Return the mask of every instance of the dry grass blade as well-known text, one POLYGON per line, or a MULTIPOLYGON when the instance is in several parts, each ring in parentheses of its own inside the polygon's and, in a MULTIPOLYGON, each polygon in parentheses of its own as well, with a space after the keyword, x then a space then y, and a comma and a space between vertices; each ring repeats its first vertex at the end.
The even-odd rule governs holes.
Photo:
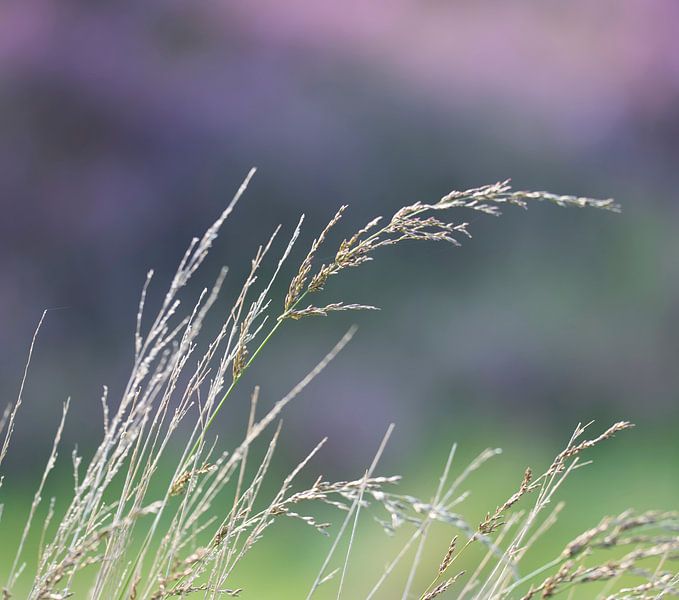
MULTIPOLYGON (((48 311, 44 310, 34 332, 29 348, 28 356, 25 365, 17 399, 12 407, 8 406, 6 407, 0 420, 0 433, 7 428, 0 452, 0 467, 8 451, 8 450, 14 428, 15 421, 17 413, 22 403, 24 390, 31 361, 37 337, 48 311)), ((0 488, 2 485, 2 477, 0 477, 0 488)))

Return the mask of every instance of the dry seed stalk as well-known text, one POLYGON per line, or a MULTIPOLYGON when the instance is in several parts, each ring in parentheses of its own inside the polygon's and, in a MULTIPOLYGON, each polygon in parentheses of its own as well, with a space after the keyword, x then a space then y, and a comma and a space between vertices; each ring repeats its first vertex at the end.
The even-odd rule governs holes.
POLYGON ((183 493, 187 485, 191 480, 196 478, 197 476, 209 473, 217 468, 216 465, 205 463, 199 468, 192 471, 186 471, 178 478, 174 481, 170 489, 169 494, 171 496, 176 496, 183 493))
MULTIPOLYGON (((280 318, 300 318, 307 315, 322 314, 325 309, 308 308, 309 313, 301 314, 293 308, 306 294, 320 292, 331 277, 345 269, 357 267, 371 260, 373 252, 379 248, 393 245, 406 241, 444 241, 458 246, 458 236, 471 237, 465 222, 455 223, 443 221, 434 216, 420 216, 426 213, 461 208, 478 211, 495 216, 501 215, 499 205, 511 204, 526 208, 528 201, 546 201, 562 206, 591 207, 618 212, 620 207, 611 199, 601 200, 556 195, 545 192, 511 192, 508 180, 491 185, 459 192, 451 192, 432 205, 419 202, 398 209, 387 224, 378 229, 383 217, 375 218, 354 234, 341 242, 332 262, 320 266, 307 285, 315 255, 329 232, 341 218, 347 207, 343 205, 314 242, 291 283, 285 300, 283 313, 280 318)), ((359 308, 363 305, 345 305, 359 308)))
POLYGON ((503 513, 513 506, 517 502, 526 494, 536 489, 538 484, 531 484, 532 476, 532 472, 530 468, 526 468, 522 482, 518 491, 508 499, 500 506, 496 510, 492 515, 489 512, 483 522, 481 522, 478 529, 480 533, 487 535, 493 533, 498 527, 502 526, 503 513))
POLYGON ((455 550, 458 537, 456 534, 451 541, 446 554, 443 559, 439 567, 439 574, 443 574, 447 570, 450 565, 452 561, 453 555, 455 550))

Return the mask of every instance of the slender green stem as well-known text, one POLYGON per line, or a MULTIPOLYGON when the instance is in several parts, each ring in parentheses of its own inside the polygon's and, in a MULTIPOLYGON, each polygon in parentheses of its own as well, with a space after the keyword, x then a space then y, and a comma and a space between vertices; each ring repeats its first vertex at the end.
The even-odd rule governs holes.
MULTIPOLYGON (((235 377, 210 416, 193 446, 188 456, 189 458, 194 455, 221 408, 235 387, 238 382, 281 326, 285 320, 282 315, 278 317, 275 325, 252 354, 239 374, 235 377)), ((306 290, 294 303, 289 310, 293 310, 302 300, 308 293, 306 290)))
POLYGON ((548 570, 552 568, 557 566, 565 560, 563 557, 557 557, 557 558, 543 565, 537 569, 525 576, 516 581, 504 591, 505 595, 510 593, 520 586, 529 581, 535 577, 548 570))
POLYGON ((243 369, 233 380, 208 419, 199 436, 188 455, 189 460, 193 456, 198 449, 206 434, 224 403, 228 398, 242 376, 267 343, 280 327, 284 319, 280 319, 267 335, 252 355, 245 365, 243 369))

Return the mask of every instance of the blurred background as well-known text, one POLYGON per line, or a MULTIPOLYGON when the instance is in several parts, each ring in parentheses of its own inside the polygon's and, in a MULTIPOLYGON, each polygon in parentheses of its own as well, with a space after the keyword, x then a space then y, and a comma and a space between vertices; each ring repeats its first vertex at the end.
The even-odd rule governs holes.
MULTIPOLYGON (((260 382, 266 403, 276 401, 355 322, 361 328, 353 343, 287 413, 278 466, 282 475, 325 434, 331 439, 311 470, 343 478, 362 474, 390 421, 397 425, 382 470, 410 475, 406 490, 430 496, 451 442, 460 442, 460 464, 490 444, 505 449, 469 501, 471 512, 484 513, 515 488, 526 465, 545 466, 579 421, 633 420, 639 427, 595 452, 595 466, 577 476, 563 492, 570 504, 561 526, 564 536, 626 506, 676 508, 679 504, 679 94, 679 4, 671 0, 540 2, 450 2, 399 0, 367 2, 189 2, 174 0, 130 2, 11 0, 0 6, 0 392, 3 404, 15 399, 32 333, 44 308, 50 309, 40 334, 11 451, 4 465, 6 514, 21 516, 46 459, 64 398, 74 399, 64 447, 92 447, 100 434, 100 393, 103 383, 119 393, 131 365, 136 304, 148 268, 157 270, 150 301, 158 303, 188 242, 216 218, 251 166, 260 169, 198 281, 196 292, 229 264, 224 305, 238 289, 250 257, 279 222, 290 233, 302 211, 308 216, 296 260, 341 203, 350 204, 343 232, 417 200, 432 201, 449 191, 512 178, 515 188, 615 198, 625 207, 622 215, 534 205, 528 212, 510 210, 500 219, 467 215, 474 238, 463 246, 403 245, 328 285, 324 298, 380 305, 382 312, 292 323, 266 351, 222 425, 226 439, 240 434, 249 386, 260 382)), ((302 552, 283 569, 253 583, 250 598, 296 598, 318 566, 302 552)), ((368 526, 366 547, 383 548, 381 533, 368 526)), ((327 545, 321 540, 308 543, 312 557, 327 545)), ((277 554, 281 538, 259 552, 277 554)), ((448 542, 433 547, 433 565, 448 542)), ((288 534, 315 537, 292 527, 288 534)))

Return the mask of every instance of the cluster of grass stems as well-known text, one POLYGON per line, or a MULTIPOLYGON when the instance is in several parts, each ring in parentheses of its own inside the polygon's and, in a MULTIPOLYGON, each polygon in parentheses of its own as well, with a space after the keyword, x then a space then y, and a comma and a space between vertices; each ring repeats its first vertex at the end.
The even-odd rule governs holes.
MULTIPOLYGON (((601 598, 656 598, 679 594, 679 577, 671 566, 679 557, 679 515, 672 513, 627 513, 603 519, 597 526, 575 537, 558 556, 527 573, 522 559, 552 525, 563 506, 553 501, 563 481, 583 464, 582 454, 632 425, 620 421, 591 439, 581 425, 543 474, 536 476, 527 468, 515 494, 502 503, 489 502, 487 518, 473 524, 455 509, 466 499, 465 478, 499 451, 489 449, 453 477, 454 445, 432 498, 425 500, 398 493, 399 477, 378 475, 378 462, 391 433, 390 427, 368 469, 353 481, 316 481, 306 489, 296 486, 296 478, 323 446, 324 439, 284 478, 275 494, 262 498, 281 425, 281 413, 349 342, 355 331, 350 329, 317 365, 287 394, 262 415, 258 409, 259 388, 252 391, 249 417, 242 440, 225 448, 212 429, 216 416, 225 409, 238 383, 274 335, 297 320, 341 311, 376 310, 373 306, 343 302, 315 303, 331 278, 373 259, 379 249, 408 241, 441 241, 456 245, 469 235, 467 223, 439 219, 450 211, 475 211, 497 217, 504 204, 525 208, 533 201, 617 211, 615 202, 537 192, 514 192, 506 182, 448 194, 432 204, 418 202, 397 210, 390 220, 375 219, 339 244, 330 262, 318 265, 317 254, 347 209, 343 205, 315 240, 291 278, 285 298, 274 299, 275 281, 284 274, 303 225, 301 219, 265 278, 262 273, 276 245, 280 226, 256 252, 249 271, 220 328, 199 339, 207 314, 218 302, 227 270, 186 309, 180 296, 206 257, 219 232, 246 189, 254 171, 249 174, 226 209, 202 237, 193 240, 178 267, 156 317, 148 319, 144 309, 152 271, 143 287, 136 323, 133 369, 122 394, 114 403, 103 388, 103 438, 89 460, 72 451, 73 491, 58 510, 54 500, 42 506, 46 482, 55 465, 69 405, 66 401, 51 452, 26 518, 6 581, 0 586, 5 600, 18 597, 15 590, 23 580, 29 600, 69 598, 75 589, 88 589, 87 598, 117 600, 247 596, 247 581, 234 581, 234 571, 276 520, 294 519, 327 535, 329 525, 313 517, 313 503, 327 505, 341 515, 317 576, 298 597, 346 597, 345 586, 351 575, 350 556, 358 531, 359 514, 370 511, 388 533, 409 527, 407 541, 365 591, 368 599, 384 597, 384 583, 399 572, 405 578, 401 598, 542 598, 569 594, 591 582, 606 582, 601 598), (439 565, 423 565, 425 543, 434 523, 450 527, 452 540, 439 565), (37 564, 26 561, 27 541, 34 528, 41 532, 37 564), (478 547, 476 568, 466 573, 458 569, 459 557, 478 547), (262 458, 253 466, 248 463, 251 446, 266 435, 262 458), (417 590, 416 582, 430 572, 431 585, 417 590), (160 465, 168 456, 175 466, 171 476, 160 465)), ((35 336, 17 400, 9 405, 0 422, 0 468, 7 453, 22 402, 35 336)))

